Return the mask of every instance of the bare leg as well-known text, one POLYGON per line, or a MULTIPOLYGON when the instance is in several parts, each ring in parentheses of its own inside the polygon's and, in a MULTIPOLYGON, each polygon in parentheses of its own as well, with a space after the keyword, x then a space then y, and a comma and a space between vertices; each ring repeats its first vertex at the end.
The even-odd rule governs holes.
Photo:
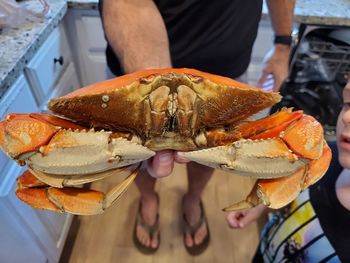
MULTIPOLYGON (((166 150, 157 153, 152 159, 148 160, 147 165, 147 170, 145 169, 140 171, 136 179, 136 184, 141 194, 141 207, 142 205, 141 214, 143 219, 147 225, 153 226, 156 221, 156 218, 159 206, 156 193, 154 190, 156 179, 162 177, 169 175, 172 171, 174 164, 174 151, 166 150)), ((155 248, 159 245, 159 241, 157 237, 158 233, 154 233, 153 237, 154 238, 150 239, 149 235, 142 226, 138 225, 136 229, 137 236, 140 242, 146 246, 155 248)))
MULTIPOLYGON (((136 184, 141 194, 141 208, 142 206, 141 213, 142 217, 147 224, 151 226, 156 222, 156 217, 158 209, 158 203, 156 193, 154 190, 156 179, 150 176, 146 169, 142 169, 136 178, 136 184)), ((138 238, 140 242, 146 246, 151 247, 157 247, 159 241, 157 237, 157 233, 156 232, 152 239, 149 236, 148 232, 146 232, 142 226, 138 225, 136 228, 136 233, 138 238)))
MULTIPOLYGON (((188 191, 185 195, 183 201, 183 211, 185 215, 186 219, 190 225, 195 225, 200 219, 201 210, 200 209, 200 205, 201 195, 210 178, 213 173, 214 169, 194 162, 190 162, 187 164, 187 168, 189 184, 188 191)), ((203 240, 207 234, 207 230, 205 225, 203 224, 198 230, 194 237, 194 241, 189 233, 185 239, 186 245, 190 247, 196 244, 200 244, 203 240)))

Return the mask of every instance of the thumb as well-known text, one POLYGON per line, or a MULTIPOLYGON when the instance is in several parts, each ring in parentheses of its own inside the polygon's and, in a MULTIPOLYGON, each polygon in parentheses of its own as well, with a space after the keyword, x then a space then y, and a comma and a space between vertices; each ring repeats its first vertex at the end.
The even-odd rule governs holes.
POLYGON ((151 176, 156 178, 168 176, 172 172, 174 165, 174 151, 172 151, 166 150, 168 151, 163 151, 157 152, 155 156, 152 159, 148 161, 147 166, 147 170, 151 176))
POLYGON ((242 219, 243 213, 244 212, 239 211, 235 211, 233 212, 229 212, 226 216, 226 220, 228 224, 231 228, 238 229, 240 228, 240 224, 239 224, 241 217, 242 219))
POLYGON ((249 213, 249 212, 243 217, 242 218, 239 223, 239 226, 242 228, 248 225, 252 222, 255 221, 256 218, 252 215, 254 213, 249 213))
POLYGON ((243 217, 242 218, 239 223, 240 227, 242 228, 257 220, 267 209, 264 205, 259 205, 255 207, 250 209, 251 210, 247 210, 245 216, 243 217))

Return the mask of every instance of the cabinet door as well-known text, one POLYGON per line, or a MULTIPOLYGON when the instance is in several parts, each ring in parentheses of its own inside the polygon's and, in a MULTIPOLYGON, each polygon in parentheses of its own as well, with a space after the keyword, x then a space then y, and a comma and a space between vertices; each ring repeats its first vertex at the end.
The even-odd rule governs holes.
POLYGON ((33 58, 28 64, 25 69, 25 73, 36 97, 38 103, 42 102, 49 94, 52 90, 59 77, 61 76, 64 70, 69 64, 71 61, 71 57, 69 48, 65 33, 62 27, 57 27, 50 35, 44 43, 39 49, 36 54, 33 58))
POLYGON ((98 11, 92 10, 69 10, 65 21, 71 43, 73 47, 73 54, 79 66, 78 68, 81 81, 84 86, 101 81, 106 79, 106 71, 105 73, 106 65, 105 50, 107 44, 105 40, 101 20, 98 11))

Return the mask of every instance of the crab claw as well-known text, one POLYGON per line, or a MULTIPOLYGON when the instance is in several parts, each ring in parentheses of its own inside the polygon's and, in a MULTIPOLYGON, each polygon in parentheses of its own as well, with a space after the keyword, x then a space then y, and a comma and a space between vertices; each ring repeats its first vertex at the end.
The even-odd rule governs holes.
POLYGON ((6 119, 0 122, 0 146, 4 152, 12 158, 17 159, 21 154, 29 152, 38 150, 41 146, 46 144, 52 137, 57 131, 56 127, 44 121, 33 118, 28 114, 23 114, 13 115, 7 115, 6 119))
POLYGON ((288 204, 298 196, 300 192, 316 182, 324 175, 328 168, 332 157, 331 150, 325 141, 323 143, 323 151, 322 155, 319 159, 313 160, 290 175, 283 177, 271 179, 259 179, 254 186, 250 193, 246 198, 246 199, 223 209, 224 212, 241 210, 253 207, 259 204, 263 204, 273 209, 278 209, 288 204))
POLYGON ((0 122, 0 146, 7 155, 14 159, 21 159, 25 154, 29 154, 32 152, 38 151, 40 147, 47 144, 60 128, 83 129, 83 127, 57 117, 47 114, 29 113, 31 114, 8 114, 4 120, 0 122))
POLYGON ((91 215, 100 214, 104 212, 106 208, 107 208, 119 199, 122 194, 127 190, 138 174, 141 164, 137 168, 120 183, 117 185, 106 194, 94 190, 70 187, 61 188, 49 187, 43 187, 42 184, 36 185, 36 178, 28 172, 23 174, 18 181, 18 188, 16 192, 17 197, 24 202, 35 208, 44 209, 59 212, 66 212, 78 215, 91 215), (26 188, 26 183, 30 183, 30 187, 39 186, 39 188, 26 188))
POLYGON ((229 145, 216 147, 198 151, 188 152, 179 152, 178 154, 190 160, 212 167, 229 171, 237 175, 248 176, 256 178, 273 178, 285 176, 290 174, 305 164, 304 160, 291 153, 289 149, 281 139, 277 138, 261 140, 240 140, 229 145))
POLYGON ((259 204, 263 204, 271 208, 276 209, 280 208, 284 206, 293 200, 297 197, 301 190, 301 182, 305 174, 305 165, 292 174, 287 176, 278 178, 270 179, 259 179, 246 199, 223 209, 224 212, 233 211, 247 209, 255 206, 259 204))
POLYGON ((40 149, 41 152, 31 156, 25 161, 33 170, 37 170, 45 173, 58 175, 75 174, 86 174, 97 173, 116 168, 126 166, 143 161, 153 156, 156 153, 141 145, 123 138, 114 138, 111 132, 100 131, 60 130, 54 136, 46 146, 40 149))

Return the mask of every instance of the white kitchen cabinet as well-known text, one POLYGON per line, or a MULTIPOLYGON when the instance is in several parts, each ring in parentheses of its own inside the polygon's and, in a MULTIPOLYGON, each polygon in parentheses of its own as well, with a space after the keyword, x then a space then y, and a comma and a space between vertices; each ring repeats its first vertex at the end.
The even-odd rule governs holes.
MULTIPOLYGON (((0 167, 1 171, 0 180, 0 262, 58 262, 68 233, 73 216, 69 214, 61 214, 32 208, 21 201, 15 195, 16 179, 25 169, 9 158, 0 151, 0 167)), ((63 27, 60 25, 51 33, 25 68, 23 73, 0 100, 0 117, 3 118, 9 113, 39 112, 46 109, 46 105, 49 99, 63 95, 81 87, 63 27)))
MULTIPOLYGON (((34 210, 22 202, 16 197, 14 192, 16 184, 16 179, 25 169, 17 165, 14 161, 10 160, 1 152, 2 168, 1 166, 0 200, 0 262, 22 262, 30 260, 32 262, 47 262, 52 256, 53 251, 48 251, 46 246, 50 241, 48 240, 49 234, 48 232, 34 210)), ((22 74, 13 85, 8 90, 0 102, 0 117, 4 118, 7 113, 34 112, 38 110, 35 100, 31 92, 28 83, 22 74)))
POLYGON ((67 29, 69 42, 72 47, 73 55, 78 66, 79 64, 78 70, 81 81, 84 86, 101 81, 106 80, 106 75, 105 71, 106 67, 105 49, 107 44, 104 37, 101 19, 97 10, 70 9, 67 14, 64 21, 67 29))

